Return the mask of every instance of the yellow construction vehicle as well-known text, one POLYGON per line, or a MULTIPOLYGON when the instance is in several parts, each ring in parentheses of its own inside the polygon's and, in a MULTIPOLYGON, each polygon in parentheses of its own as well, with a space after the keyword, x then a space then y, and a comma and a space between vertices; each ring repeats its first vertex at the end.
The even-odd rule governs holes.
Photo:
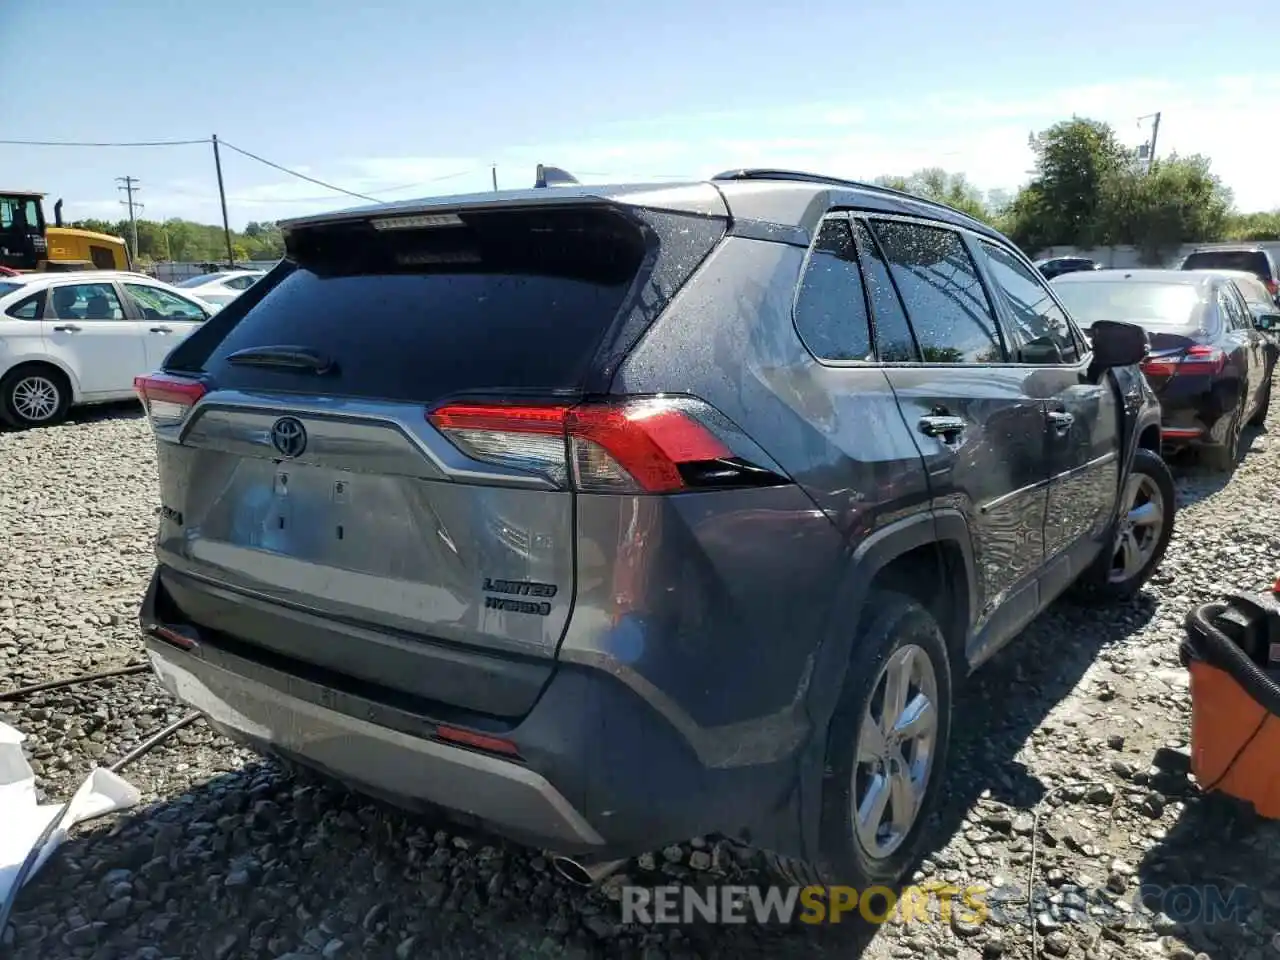
POLYGON ((61 199, 54 206, 55 226, 46 225, 43 209, 44 194, 30 191, 0 190, 0 272, 19 271, 56 271, 96 269, 131 270, 133 265, 123 238, 62 226, 61 199))

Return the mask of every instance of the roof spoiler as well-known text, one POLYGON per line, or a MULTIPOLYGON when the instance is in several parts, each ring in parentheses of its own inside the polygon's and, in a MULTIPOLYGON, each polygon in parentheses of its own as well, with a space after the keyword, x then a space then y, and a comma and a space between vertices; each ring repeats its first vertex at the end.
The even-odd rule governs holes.
POLYGON ((555 186, 579 185, 579 181, 569 173, 560 168, 539 163, 536 170, 535 188, 545 188, 555 186))

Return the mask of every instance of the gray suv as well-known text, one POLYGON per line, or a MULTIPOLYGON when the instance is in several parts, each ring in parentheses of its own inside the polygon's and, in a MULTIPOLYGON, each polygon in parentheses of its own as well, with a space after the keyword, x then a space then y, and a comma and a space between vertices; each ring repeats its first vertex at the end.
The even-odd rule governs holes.
POLYGON ((1159 408, 1140 371, 1146 335, 1128 324, 1100 322, 1085 337, 1029 261, 999 233, 951 209, 878 187, 782 171, 737 171, 688 185, 547 188, 365 208, 288 222, 286 260, 176 348, 159 371, 136 382, 157 440, 161 500, 156 569, 140 615, 148 651, 163 685, 229 735, 404 805, 435 808, 557 855, 563 871, 589 881, 616 859, 707 832, 732 835, 764 849, 787 876, 866 884, 896 880, 921 852, 923 820, 943 777, 955 685, 1071 586, 1089 603, 1131 597, 1159 563, 1174 525, 1174 488, 1160 456, 1159 408))

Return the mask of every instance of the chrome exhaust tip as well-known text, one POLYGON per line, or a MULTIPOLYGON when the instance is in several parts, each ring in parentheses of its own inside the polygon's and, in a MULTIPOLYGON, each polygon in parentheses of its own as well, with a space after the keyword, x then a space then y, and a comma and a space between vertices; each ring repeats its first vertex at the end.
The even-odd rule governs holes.
POLYGON ((626 858, 589 864, 583 864, 570 857, 559 855, 552 855, 551 863, 556 872, 567 881, 581 887, 594 887, 611 875, 627 862, 626 858))

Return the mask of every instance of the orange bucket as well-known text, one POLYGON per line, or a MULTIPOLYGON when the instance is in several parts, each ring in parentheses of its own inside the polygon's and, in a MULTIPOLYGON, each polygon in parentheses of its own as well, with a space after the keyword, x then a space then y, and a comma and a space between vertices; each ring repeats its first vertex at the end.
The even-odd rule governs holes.
POLYGON ((1182 658, 1189 671, 1192 704, 1191 767, 1204 792, 1221 792, 1250 803, 1261 817, 1280 820, 1280 676, 1270 675, 1260 667, 1280 642, 1280 601, 1275 592, 1254 597, 1235 596, 1229 604, 1208 604, 1187 617, 1188 640, 1182 645, 1182 658))

